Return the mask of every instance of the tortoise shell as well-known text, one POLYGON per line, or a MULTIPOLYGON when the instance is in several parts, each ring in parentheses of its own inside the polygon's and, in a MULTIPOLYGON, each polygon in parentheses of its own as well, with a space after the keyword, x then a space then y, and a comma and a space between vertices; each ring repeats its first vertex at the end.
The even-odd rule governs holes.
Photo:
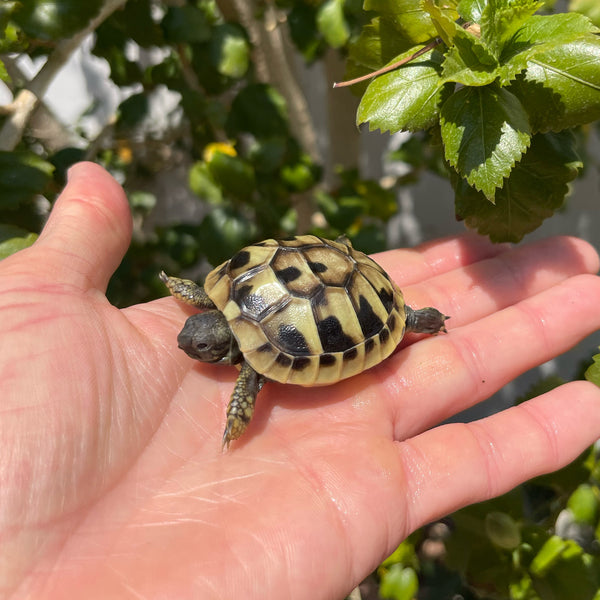
POLYGON ((309 234, 280 241, 270 239, 244 248, 208 275, 203 288, 227 320, 245 359, 255 371, 274 381, 308 386, 329 384, 354 375, 379 363, 392 353, 404 335, 406 315, 402 293, 378 264, 361 252, 353 249, 348 240, 329 241, 309 234))

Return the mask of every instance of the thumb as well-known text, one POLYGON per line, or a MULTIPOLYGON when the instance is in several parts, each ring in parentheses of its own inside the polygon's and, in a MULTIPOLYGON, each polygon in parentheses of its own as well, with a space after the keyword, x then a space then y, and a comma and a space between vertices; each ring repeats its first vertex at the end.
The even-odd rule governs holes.
POLYGON ((130 242, 132 225, 131 215, 125 193, 119 184, 101 166, 88 162, 82 162, 69 169, 67 185, 57 200, 39 239, 31 249, 37 254, 38 268, 42 262, 45 274, 58 283, 69 284, 84 290, 97 289, 104 293, 109 280, 122 259, 130 242))

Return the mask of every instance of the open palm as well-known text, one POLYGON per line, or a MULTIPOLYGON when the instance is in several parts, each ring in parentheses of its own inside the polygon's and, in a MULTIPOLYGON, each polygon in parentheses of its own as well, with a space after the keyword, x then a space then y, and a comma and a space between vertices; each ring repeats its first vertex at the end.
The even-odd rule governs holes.
POLYGON ((195 363, 176 347, 176 336, 190 310, 170 297, 121 311, 109 305, 103 293, 130 240, 130 217, 122 190, 99 166, 81 163, 75 169, 38 243, 0 263, 0 374, 2 385, 0 428, 0 596, 7 598, 339 598, 361 580, 412 530, 461 506, 503 493, 529 477, 564 466, 600 435, 600 390, 585 382, 571 383, 517 407, 472 424, 434 425, 487 397, 518 374, 561 353, 600 326, 598 264, 596 253, 584 242, 560 237, 510 251, 468 236, 442 240, 414 250, 392 251, 375 257, 403 289, 408 303, 416 307, 432 305, 450 315, 449 334, 420 340, 411 336, 389 360, 361 375, 328 387, 307 389, 268 383, 259 396, 256 414, 246 434, 223 454, 220 447, 225 411, 236 375, 235 369, 195 363))

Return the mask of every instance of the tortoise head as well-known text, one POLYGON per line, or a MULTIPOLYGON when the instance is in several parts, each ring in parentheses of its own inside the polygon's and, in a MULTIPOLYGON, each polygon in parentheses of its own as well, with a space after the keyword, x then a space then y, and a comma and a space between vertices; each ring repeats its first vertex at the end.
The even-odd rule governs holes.
POLYGON ((191 316, 187 320, 177 339, 179 348, 183 350, 191 357, 200 361, 213 363, 221 361, 228 364, 239 362, 241 355, 237 343, 223 314, 217 310, 209 310, 191 316))

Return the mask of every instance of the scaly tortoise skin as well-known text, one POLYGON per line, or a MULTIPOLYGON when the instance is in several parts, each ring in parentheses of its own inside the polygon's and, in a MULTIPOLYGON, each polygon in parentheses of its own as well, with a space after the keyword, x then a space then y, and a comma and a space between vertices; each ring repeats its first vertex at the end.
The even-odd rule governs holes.
POLYGON ((208 275, 203 289, 194 282, 159 274, 173 296, 206 311, 190 317, 178 337, 179 346, 190 356, 201 361, 240 365, 240 373, 227 410, 227 423, 223 438, 224 446, 241 435, 252 417, 256 395, 267 380, 306 386, 331 384, 355 375, 380 363, 394 351, 407 329, 432 334, 445 330, 444 321, 448 318, 434 308, 414 310, 404 304, 402 292, 379 265, 363 253, 354 249, 345 237, 332 242, 309 234, 279 241, 269 239, 244 248, 208 275))

